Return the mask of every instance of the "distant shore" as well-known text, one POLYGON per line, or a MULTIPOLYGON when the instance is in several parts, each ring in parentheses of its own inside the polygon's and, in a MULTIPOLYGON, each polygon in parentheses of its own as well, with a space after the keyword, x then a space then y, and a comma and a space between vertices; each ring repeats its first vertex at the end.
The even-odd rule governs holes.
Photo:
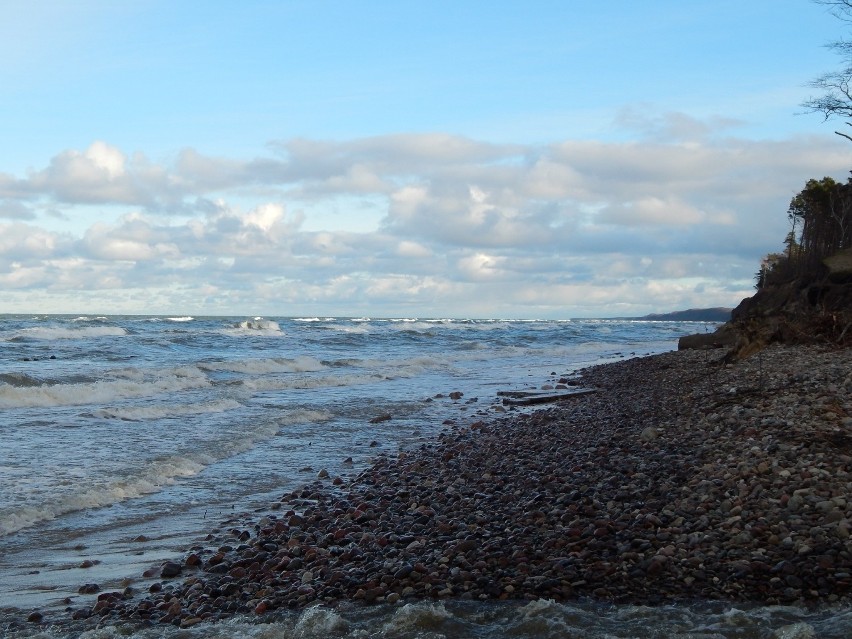
POLYGON ((145 592, 102 593, 72 613, 76 619, 130 620, 188 626, 237 614, 265 615, 314 603, 347 600, 393 603, 425 598, 487 600, 571 599, 589 597, 605 601, 653 604, 694 599, 744 601, 772 604, 848 603, 852 578, 852 426, 852 352, 776 346, 735 365, 722 365, 719 351, 681 351, 585 369, 580 383, 598 390, 533 412, 450 426, 437 441, 396 458, 382 457, 353 480, 326 477, 286 496, 267 513, 236 518, 211 531, 207 544, 162 569, 162 580, 145 592))

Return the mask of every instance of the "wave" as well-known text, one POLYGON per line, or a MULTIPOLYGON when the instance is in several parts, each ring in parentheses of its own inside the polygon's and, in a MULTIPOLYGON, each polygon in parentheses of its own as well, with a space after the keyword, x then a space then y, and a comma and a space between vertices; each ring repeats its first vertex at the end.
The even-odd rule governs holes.
MULTIPOLYGON (((648 608, 635 618, 623 619, 624 612, 636 607, 625 604, 602 605, 596 602, 574 602, 562 604, 539 599, 526 605, 518 602, 471 602, 459 601, 433 602, 416 600, 402 605, 344 606, 316 604, 294 614, 277 614, 259 622, 255 615, 236 616, 225 620, 182 628, 168 624, 134 629, 131 636, 146 639, 324 639, 330 637, 381 637, 435 639, 449 637, 488 637, 492 639, 562 639, 572 637, 591 639, 675 637, 681 639, 721 639, 737 637, 764 637, 778 639, 848 638, 849 619, 847 610, 819 607, 812 609, 790 606, 752 606, 734 621, 725 612, 731 605, 701 601, 648 608)), ((59 639, 83 637, 98 639, 127 635, 130 631, 125 625, 111 625, 107 617, 96 629, 83 633, 58 626, 45 630, 21 631, 14 636, 59 639)))
POLYGON ((370 328, 362 325, 350 326, 341 324, 329 324, 324 328, 346 334, 359 335, 371 333, 370 328))
POLYGON ((238 336, 251 335, 280 336, 284 334, 277 322, 259 317, 251 319, 237 322, 230 327, 221 331, 228 335, 238 336))
POLYGON ((13 332, 7 341, 42 340, 46 341, 55 340, 70 340, 126 336, 127 332, 124 328, 115 326, 82 326, 80 327, 33 327, 23 328, 13 332))
POLYGON ((421 320, 413 319, 395 320, 387 320, 389 327, 395 330, 405 332, 422 332, 432 334, 437 330, 478 331, 494 331, 509 328, 509 322, 498 320, 491 320, 487 321, 473 320, 431 319, 425 319, 421 320))
POLYGON ((334 388, 356 386, 390 381, 396 379, 410 379, 423 374, 425 370, 448 367, 453 358, 439 359, 427 356, 402 360, 340 360, 327 363, 330 368, 358 367, 367 369, 362 373, 351 373, 338 375, 298 376, 284 378, 278 377, 264 377, 241 380, 240 385, 250 392, 259 392, 294 389, 299 390, 322 388, 334 388))
POLYGON ((183 457, 170 457, 149 464, 141 476, 133 478, 116 479, 96 485, 85 487, 80 487, 72 493, 48 503, 37 506, 26 506, 0 514, 0 537, 68 513, 95 507, 101 507, 155 492, 165 485, 173 484, 176 478, 192 476, 201 471, 205 465, 199 460, 183 457))
POLYGON ((230 398, 208 402, 187 404, 107 408, 98 409, 92 412, 92 417, 108 419, 118 419, 130 421, 140 421, 190 415, 195 415, 224 412, 243 407, 240 403, 230 398))
POLYGON ((376 373, 359 375, 355 374, 334 376, 287 378, 262 378, 242 380, 241 386, 251 392, 260 392, 284 390, 299 390, 323 388, 348 387, 386 381, 391 377, 376 373))
POLYGON ((279 358, 274 358, 234 361, 212 362, 205 362, 198 365, 199 369, 210 371, 220 371, 250 374, 289 373, 304 372, 314 372, 322 370, 326 367, 314 357, 303 356, 295 359, 279 358))
POLYGON ((107 506, 160 491, 164 487, 175 484, 178 479, 196 475, 214 462, 231 457, 251 449, 256 443, 270 439, 278 433, 280 426, 277 422, 257 425, 253 430, 242 431, 237 439, 212 442, 202 452, 186 455, 176 455, 151 461, 136 469, 137 476, 112 478, 93 484, 75 486, 73 492, 55 498, 48 502, 35 506, 22 506, 0 511, 0 537, 76 511, 107 506))
POLYGON ((120 379, 102 380, 85 383, 79 383, 26 386, 0 385, 0 408, 26 408, 83 405, 92 403, 105 404, 121 399, 143 397, 210 386, 210 381, 201 371, 194 367, 181 367, 174 369, 151 371, 145 371, 137 369, 128 369, 112 372, 113 376, 120 379))
POLYGON ((180 317, 167 317, 166 319, 167 321, 183 323, 193 321, 195 317, 189 316, 184 316, 180 317))
POLYGON ((10 386, 21 388, 27 388, 36 387, 44 384, 44 381, 38 378, 22 373, 0 373, 0 384, 6 384, 10 386))
POLYGON ((329 411, 325 410, 295 409, 296 410, 286 411, 277 418, 278 423, 285 426, 310 423, 319 423, 329 421, 334 419, 335 415, 329 411))

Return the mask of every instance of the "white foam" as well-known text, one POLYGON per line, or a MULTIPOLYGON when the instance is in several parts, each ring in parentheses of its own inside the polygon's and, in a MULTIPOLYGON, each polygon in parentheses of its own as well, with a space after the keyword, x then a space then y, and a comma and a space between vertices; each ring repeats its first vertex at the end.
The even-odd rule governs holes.
POLYGON ((241 321, 222 331, 225 334, 233 336, 282 336, 284 334, 277 322, 258 317, 253 319, 241 321))
POLYGON ((206 387, 210 385, 208 378, 196 367, 181 367, 173 369, 154 371, 147 371, 139 369, 128 369, 113 371, 112 375, 119 378, 86 383, 58 384, 24 387, 0 384, 0 407, 11 408, 23 408, 80 405, 93 403, 106 404, 120 399, 153 396, 165 393, 172 393, 183 390, 206 387))
POLYGON ((195 317, 189 316, 183 316, 181 317, 171 317, 165 318, 168 320, 167 321, 183 323, 193 321, 195 317))
POLYGON ((93 411, 93 416, 106 419, 118 419, 136 421, 140 421, 180 416, 219 413, 242 407, 239 402, 229 399, 223 399, 208 402, 172 405, 138 406, 134 407, 104 408, 93 411))
POLYGON ((417 632, 418 636, 424 631, 437 630, 448 620, 453 618, 442 602, 436 604, 432 603, 419 602, 417 603, 409 603, 396 610, 391 620, 385 624, 383 636, 396 636, 413 632, 417 632))
POLYGON ((316 606, 307 609, 301 614, 294 629, 293 636, 298 639, 323 638, 338 634, 348 630, 348 624, 338 613, 321 606, 316 606))
POLYGON ((285 413, 278 417, 277 422, 282 425, 290 425, 310 423, 318 423, 328 421, 334 418, 334 414, 329 411, 320 410, 296 409, 285 413))
POLYGON ((326 367, 314 357, 302 356, 295 359, 281 358, 270 358, 243 360, 238 361, 206 362, 198 365, 200 369, 211 371, 222 371, 251 374, 291 373, 300 372, 316 372, 326 367))
POLYGON ((245 389, 254 392, 260 392, 293 389, 310 389, 323 388, 346 387, 385 381, 390 378, 385 375, 374 373, 360 375, 356 374, 333 376, 286 378, 261 378, 244 380, 242 384, 245 389))
POLYGON ((800 622, 782 627, 775 631, 774 636, 777 639, 813 639, 817 636, 815 630, 810 624, 803 622, 800 622))
POLYGON ((525 605, 520 609, 520 613, 525 617, 547 614, 551 614, 555 610, 562 610, 561 606, 551 599, 538 599, 532 601, 525 605))
POLYGON ((349 326, 338 324, 330 324, 326 327, 329 329, 338 331, 343 333, 352 334, 368 334, 371 330, 367 327, 363 326, 349 326))

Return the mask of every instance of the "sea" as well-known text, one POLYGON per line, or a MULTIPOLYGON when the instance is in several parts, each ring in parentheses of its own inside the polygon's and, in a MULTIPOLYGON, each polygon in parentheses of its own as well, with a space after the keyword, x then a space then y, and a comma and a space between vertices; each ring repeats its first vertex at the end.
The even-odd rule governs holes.
POLYGON ((655 607, 613 605, 592 601, 507 603, 413 602, 367 607, 342 604, 178 629, 173 626, 147 628, 109 621, 100 627, 70 623, 71 611, 94 604, 96 594, 80 594, 81 585, 96 583, 103 591, 132 587, 143 594, 163 561, 182 558, 217 525, 265 512, 285 494, 323 476, 352 478, 380 455, 394 456, 434 440, 443 429, 517 409, 504 407, 499 391, 543 390, 587 366, 674 350, 681 335, 713 331, 710 323, 603 319, 561 320, 449 319, 347 317, 240 317, 0 315, 0 637, 83 638, 300 638, 351 637, 447 638, 632 637, 765 637, 793 639, 852 636, 852 611, 847 607, 772 607, 702 601, 655 607), (42 623, 26 621, 32 611, 42 612, 42 623))

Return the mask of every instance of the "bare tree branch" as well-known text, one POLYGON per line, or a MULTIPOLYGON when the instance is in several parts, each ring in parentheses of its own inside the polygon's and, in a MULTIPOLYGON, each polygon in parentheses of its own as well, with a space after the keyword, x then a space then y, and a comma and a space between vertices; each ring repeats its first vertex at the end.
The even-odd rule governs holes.
POLYGON ((830 12, 839 19, 846 21, 852 21, 852 0, 812 0, 816 3, 828 7, 830 12))
MULTIPOLYGON (((808 111, 821 113, 826 121, 837 116, 852 121, 852 40, 842 39, 825 45, 844 59, 844 66, 840 70, 824 74, 810 83, 811 87, 820 91, 822 95, 809 99, 802 104, 808 111)), ((852 24, 852 0, 812 0, 817 4, 827 7, 832 14, 843 22, 852 24)), ((852 141, 852 136, 835 130, 837 135, 852 141)))

